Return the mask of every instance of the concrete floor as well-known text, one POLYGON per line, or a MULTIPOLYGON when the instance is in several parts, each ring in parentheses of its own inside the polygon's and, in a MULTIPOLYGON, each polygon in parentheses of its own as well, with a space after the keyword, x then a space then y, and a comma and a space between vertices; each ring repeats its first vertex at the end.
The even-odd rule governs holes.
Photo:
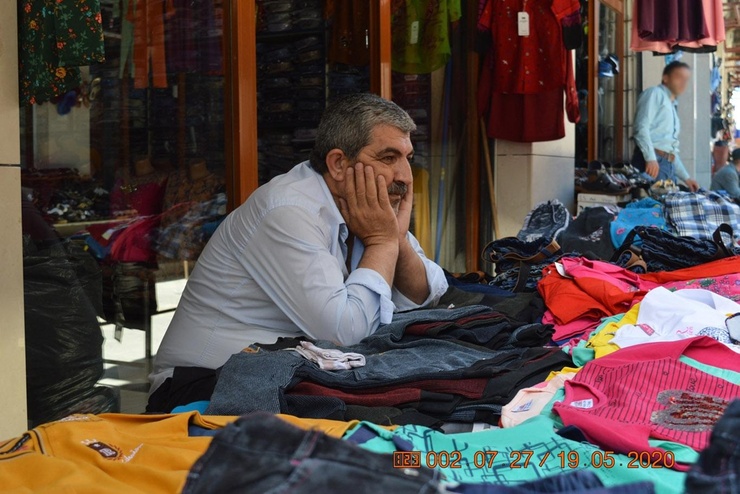
MULTIPOLYGON (((125 413, 140 413, 144 412, 147 400, 148 384, 145 354, 145 333, 139 330, 124 328, 120 342, 115 339, 114 332, 114 325, 103 325, 102 329, 105 340, 103 350, 105 373, 99 384, 114 387, 120 391, 121 407, 120 412, 125 413)), ((162 311, 176 307, 182 294, 186 283, 185 279, 156 283, 156 290, 158 310, 162 311)), ((163 314, 155 315, 152 319, 152 351, 155 355, 174 313, 168 312, 163 314)))

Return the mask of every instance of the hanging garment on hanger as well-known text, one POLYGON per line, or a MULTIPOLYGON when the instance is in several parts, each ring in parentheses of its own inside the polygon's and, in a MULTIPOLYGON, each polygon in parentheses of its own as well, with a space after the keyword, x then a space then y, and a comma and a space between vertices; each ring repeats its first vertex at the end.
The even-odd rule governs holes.
POLYGON ((458 21, 461 17, 461 0, 393 0, 391 4, 392 12, 391 16, 392 42, 392 70, 399 72, 413 74, 423 74, 430 73, 444 66, 451 57, 450 34, 450 24, 458 21))
POLYGON ((330 38, 327 57, 330 62, 358 66, 369 66, 369 49, 367 41, 370 12, 370 2, 363 0, 327 0, 325 4, 325 17, 330 25, 330 38))
POLYGON ((641 5, 653 0, 633 0, 633 10, 636 14, 635 22, 632 22, 631 51, 649 51, 658 54, 668 54, 680 50, 698 53, 710 53, 716 51, 716 47, 726 39, 722 0, 702 0, 703 17, 707 28, 707 36, 700 39, 678 41, 680 40, 670 40, 652 41, 641 38, 638 26, 640 22, 639 16, 642 9, 641 5))
POLYGON ((18 3, 19 27, 19 51, 23 56, 19 57, 20 104, 30 104, 41 103, 62 95, 80 86, 81 82, 78 66, 105 62, 100 4, 98 0, 67 0, 60 2, 52 2, 48 0, 26 0, 18 3))
POLYGON ((134 41, 134 30, 135 4, 136 0, 123 0, 114 4, 114 18, 121 18, 121 48, 119 64, 119 78, 123 78, 126 73, 126 68, 128 67, 128 73, 130 77, 134 77, 134 61, 133 57, 134 41))
POLYGON ((172 0, 174 7, 174 11, 165 24, 165 37, 167 68, 170 73, 186 72, 191 73, 198 72, 210 74, 221 74, 222 70, 221 30, 215 25, 215 6, 213 0, 203 0, 195 3, 190 0, 172 0))
POLYGON ((564 116, 564 99, 567 95, 568 119, 576 123, 580 116, 571 55, 563 41, 563 28, 580 24, 580 3, 576 0, 485 0, 480 3, 478 30, 491 38, 492 43, 485 57, 479 82, 478 107, 481 115, 487 114, 487 131, 489 137, 521 142, 535 142, 562 139, 565 135, 564 116), (526 12, 528 35, 520 35, 520 16, 526 12))
POLYGON ((702 0, 644 0, 639 3, 639 10, 637 14, 638 33, 642 39, 649 41, 693 41, 705 38, 710 34, 706 24, 702 0))
POLYGON ((165 12, 168 18, 174 14, 174 8, 171 0, 130 0, 128 17, 134 21, 134 63, 137 68, 134 77, 134 88, 148 88, 150 68, 153 81, 153 88, 167 88, 167 71, 165 53, 165 32, 164 28, 165 12))

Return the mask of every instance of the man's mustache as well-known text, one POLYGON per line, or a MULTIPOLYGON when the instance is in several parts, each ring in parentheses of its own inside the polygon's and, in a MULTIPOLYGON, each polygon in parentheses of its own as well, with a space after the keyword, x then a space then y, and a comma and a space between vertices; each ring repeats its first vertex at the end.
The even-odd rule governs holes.
POLYGON ((405 183, 399 182, 394 182, 388 189, 388 196, 396 195, 402 197, 408 192, 408 187, 405 183))

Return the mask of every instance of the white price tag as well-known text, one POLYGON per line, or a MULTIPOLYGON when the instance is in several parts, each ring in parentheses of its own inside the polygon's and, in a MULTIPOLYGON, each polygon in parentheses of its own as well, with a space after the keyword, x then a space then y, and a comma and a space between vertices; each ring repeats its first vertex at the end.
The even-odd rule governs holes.
POLYGON ((417 44, 419 40, 419 35, 420 21, 414 21, 411 25, 410 34, 410 38, 409 43, 412 45, 417 44))
POLYGON ((518 36, 530 36, 530 18, 528 12, 520 12, 517 14, 518 26, 518 36))

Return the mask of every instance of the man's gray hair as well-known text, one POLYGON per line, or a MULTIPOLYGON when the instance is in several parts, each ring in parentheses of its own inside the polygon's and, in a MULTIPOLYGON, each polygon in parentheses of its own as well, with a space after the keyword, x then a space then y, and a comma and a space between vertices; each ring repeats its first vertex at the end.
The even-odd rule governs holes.
POLYGON ((330 104, 324 112, 318 127, 316 141, 310 157, 311 166, 316 171, 322 174, 328 171, 326 160, 328 153, 334 149, 340 149, 350 159, 356 158, 362 149, 370 143, 372 130, 379 125, 386 125, 394 127, 406 133, 410 133, 416 130, 416 126, 409 114, 393 102, 370 93, 359 93, 341 97, 330 104))

